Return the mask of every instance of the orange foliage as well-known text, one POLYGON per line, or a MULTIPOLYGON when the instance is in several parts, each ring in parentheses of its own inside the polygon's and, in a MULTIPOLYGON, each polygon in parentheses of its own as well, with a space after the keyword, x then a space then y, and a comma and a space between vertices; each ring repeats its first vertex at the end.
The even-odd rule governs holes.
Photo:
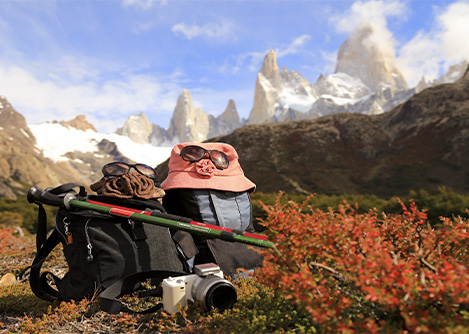
POLYGON ((27 243, 25 239, 15 236, 16 235, 14 234, 18 232, 13 228, 0 228, 0 253, 4 254, 8 254, 9 252, 24 248, 25 247, 27 243))
POLYGON ((274 206, 263 206, 269 216, 261 223, 267 228, 269 237, 275 244, 276 248, 263 250, 264 264, 258 275, 259 280, 275 289, 282 290, 287 298, 306 309, 317 323, 327 332, 366 332, 371 333, 384 332, 464 332, 469 326, 467 312, 469 304, 469 222, 458 218, 450 219, 442 218, 443 229, 432 229, 426 220, 426 215, 411 202, 409 209, 401 202, 403 213, 399 215, 384 215, 372 210, 365 214, 359 214, 347 203, 327 212, 310 208, 312 213, 303 213, 304 204, 300 205, 293 202, 281 204, 279 198, 274 206))

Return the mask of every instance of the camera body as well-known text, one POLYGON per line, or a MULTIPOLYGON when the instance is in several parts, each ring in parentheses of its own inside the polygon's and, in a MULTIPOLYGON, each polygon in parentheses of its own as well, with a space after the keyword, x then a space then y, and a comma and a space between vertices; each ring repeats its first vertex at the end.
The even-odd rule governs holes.
POLYGON ((206 310, 218 309, 220 311, 231 308, 237 300, 237 295, 236 290, 232 283, 223 278, 223 273, 218 265, 211 263, 193 266, 195 274, 186 275, 177 277, 169 277, 163 280, 162 284, 163 294, 163 307, 166 312, 171 313, 177 312, 179 303, 182 306, 187 306, 189 299, 193 302, 200 301, 206 310))

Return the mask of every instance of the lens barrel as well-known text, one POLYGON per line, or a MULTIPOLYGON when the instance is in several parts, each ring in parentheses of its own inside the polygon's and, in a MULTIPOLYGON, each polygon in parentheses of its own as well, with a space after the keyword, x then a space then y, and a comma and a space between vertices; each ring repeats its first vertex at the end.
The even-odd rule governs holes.
POLYGON ((204 307, 208 310, 217 309, 222 312, 233 307, 237 300, 237 293, 235 288, 232 283, 215 275, 210 275, 202 278, 198 278, 192 287, 192 295, 194 299, 202 302, 204 307))

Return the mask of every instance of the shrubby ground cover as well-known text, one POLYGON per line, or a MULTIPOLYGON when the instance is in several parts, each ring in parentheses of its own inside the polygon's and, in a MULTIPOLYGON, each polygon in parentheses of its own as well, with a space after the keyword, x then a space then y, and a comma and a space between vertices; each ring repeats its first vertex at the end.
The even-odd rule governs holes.
MULTIPOLYGON (((33 295, 26 280, 20 281, 15 286, 0 288, 0 332, 43 333, 164 333, 174 332, 195 333, 340 333, 466 333, 469 329, 469 298, 467 290, 469 283, 469 224, 467 219, 456 215, 441 219, 438 224, 430 223, 427 211, 419 209, 414 201, 398 202, 401 213, 385 213, 379 209, 364 209, 346 202, 326 208, 316 206, 314 197, 301 202, 276 196, 276 200, 261 204, 265 214, 262 220, 264 231, 275 244, 276 248, 263 250, 265 262, 254 278, 235 281, 238 293, 238 302, 234 308, 223 313, 203 312, 198 305, 191 305, 172 315, 160 311, 147 315, 109 315, 100 311, 96 299, 67 303, 50 303, 42 301, 33 295)), ((0 246, 1 274, 8 272, 19 273, 30 264, 35 253, 34 236, 21 238, 10 228, 2 228, 0 232, 0 246)), ((49 257, 47 270, 62 270, 66 267, 59 248, 49 257)), ((124 299, 136 308, 144 308, 155 300, 138 301, 131 295, 124 299)))
POLYGON ((306 309, 319 331, 351 333, 355 332, 430 333, 466 333, 469 329, 469 228, 469 222, 461 217, 441 218, 440 228, 432 228, 428 222, 426 213, 418 209, 413 201, 406 205, 400 201, 403 213, 390 215, 373 210, 363 213, 357 213, 355 208, 345 202, 335 210, 324 211, 310 207, 303 212, 307 205, 290 202, 283 205, 278 199, 273 206, 264 206, 268 216, 264 222, 271 240, 276 244, 276 249, 264 251, 264 265, 256 278, 277 291, 283 291, 285 298, 298 306, 306 309))

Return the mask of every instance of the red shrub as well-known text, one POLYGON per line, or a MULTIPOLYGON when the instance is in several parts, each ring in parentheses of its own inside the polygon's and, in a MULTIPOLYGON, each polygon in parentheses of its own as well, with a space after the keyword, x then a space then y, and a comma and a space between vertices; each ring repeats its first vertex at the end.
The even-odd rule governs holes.
POLYGON ((20 237, 16 236, 17 232, 14 228, 6 228, 0 227, 0 253, 7 253, 13 251, 24 248, 25 247, 27 243, 25 239, 20 237))
POLYGON ((467 312, 469 301, 469 222, 461 219, 441 219, 444 227, 438 230, 432 229, 426 220, 426 214, 418 210, 412 201, 408 209, 402 202, 403 214, 390 216, 374 211, 359 215, 347 202, 335 211, 331 209, 327 212, 310 209, 312 213, 303 212, 305 206, 294 203, 282 204, 278 200, 274 206, 263 206, 269 216, 261 223, 267 227, 270 239, 276 244, 276 248, 263 251, 264 259, 263 269, 259 273, 259 279, 274 288, 284 291, 286 297, 307 310, 324 331, 359 332, 462 332, 467 330, 469 323, 467 312))

